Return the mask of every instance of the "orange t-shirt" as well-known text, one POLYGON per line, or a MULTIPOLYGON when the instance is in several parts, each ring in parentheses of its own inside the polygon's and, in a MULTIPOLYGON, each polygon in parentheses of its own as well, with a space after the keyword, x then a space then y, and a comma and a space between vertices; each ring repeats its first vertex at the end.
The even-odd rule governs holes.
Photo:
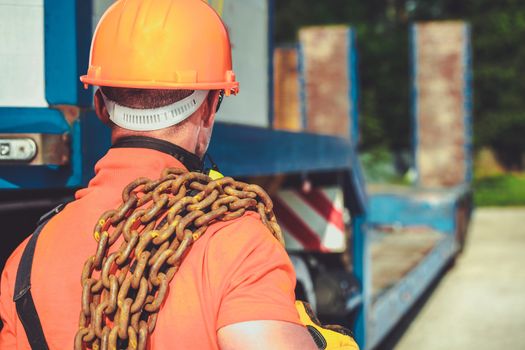
MULTIPOLYGON (((295 273, 286 252, 254 213, 249 213, 236 220, 215 223, 194 244, 171 283, 168 296, 160 312, 155 330, 151 338, 151 349, 218 349, 217 330, 224 326, 249 320, 279 320, 300 324, 294 301, 295 273)), ((93 237, 93 228, 99 217, 104 211, 118 206, 121 201, 121 191, 130 182, 139 177, 158 178, 164 167, 184 167, 176 159, 162 152, 146 149, 117 148, 109 150, 106 156, 98 162, 95 168, 96 175, 90 182, 88 187, 77 192, 76 199, 46 225, 38 240, 32 270, 32 294, 49 347, 53 350, 72 349, 80 312, 81 289, 80 278, 84 261, 96 251, 96 243, 93 237)), ((2 274, 0 297, 0 313, 4 326, 0 333, 0 349, 30 349, 23 327, 18 318, 13 300, 14 285, 19 261, 27 239, 11 255, 2 274)))

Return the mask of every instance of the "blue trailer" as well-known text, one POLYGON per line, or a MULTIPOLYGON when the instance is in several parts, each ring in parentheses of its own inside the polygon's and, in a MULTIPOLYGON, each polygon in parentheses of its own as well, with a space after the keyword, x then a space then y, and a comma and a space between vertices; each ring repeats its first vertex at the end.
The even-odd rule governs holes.
MULTIPOLYGON (((336 28, 346 41, 334 43, 345 57, 338 68, 343 72, 344 94, 338 121, 344 120, 343 135, 321 134, 313 125, 323 98, 315 99, 310 80, 315 69, 323 69, 322 61, 316 61, 305 35, 298 47, 298 77, 301 130, 287 131, 274 129, 273 43, 271 39, 272 1, 212 0, 230 28, 233 42, 234 67, 242 84, 240 95, 226 102, 215 128, 210 152, 224 174, 267 184, 274 198, 288 198, 283 191, 308 192, 305 182, 316 188, 334 188, 342 194, 345 242, 327 250, 292 245, 290 253, 298 275, 297 294, 311 302, 323 319, 341 322, 353 329, 362 350, 377 347, 442 270, 454 259, 462 243, 470 212, 470 67, 468 41, 468 27, 464 27, 463 67, 458 72, 464 91, 460 133, 464 133, 463 176, 443 186, 424 182, 429 177, 425 155, 429 148, 422 146, 428 133, 424 129, 430 118, 416 107, 427 97, 421 91, 417 64, 425 61, 418 55, 418 25, 412 30, 414 73, 414 151, 417 169, 421 175, 417 185, 407 188, 369 186, 365 181, 357 152, 358 128, 358 91, 356 35, 350 28, 336 28)), ((0 69, 9 72, 0 85, 0 210, 9 211, 52 206, 45 200, 57 195, 71 196, 75 189, 86 185, 93 174, 94 164, 110 146, 109 132, 94 113, 91 103, 93 91, 82 86, 78 78, 86 69, 93 26, 111 1, 20 0, 0 4, 1 19, 13 27, 4 52, 0 52, 0 69)), ((451 166, 445 160, 442 167, 451 166)))

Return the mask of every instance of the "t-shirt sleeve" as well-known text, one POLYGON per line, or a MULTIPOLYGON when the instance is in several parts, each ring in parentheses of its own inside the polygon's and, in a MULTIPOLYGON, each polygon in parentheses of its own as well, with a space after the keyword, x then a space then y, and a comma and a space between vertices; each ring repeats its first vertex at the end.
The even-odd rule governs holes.
POLYGON ((217 330, 227 325, 246 321, 261 320, 277 320, 300 324, 299 317, 294 305, 295 273, 291 262, 285 250, 256 216, 246 216, 237 222, 221 229, 213 237, 214 251, 216 255, 214 260, 218 265, 216 272, 222 274, 220 292, 220 299, 217 320, 217 330))

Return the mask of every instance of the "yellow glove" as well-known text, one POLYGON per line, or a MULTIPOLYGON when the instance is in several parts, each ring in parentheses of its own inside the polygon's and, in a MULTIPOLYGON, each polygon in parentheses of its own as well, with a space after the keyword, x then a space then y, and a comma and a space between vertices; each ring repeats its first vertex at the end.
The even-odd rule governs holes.
POLYGON ((295 305, 300 317, 301 322, 305 325, 312 336, 317 346, 321 350, 360 350, 354 339, 351 331, 341 326, 332 325, 322 326, 308 303, 300 301, 296 301, 295 305))

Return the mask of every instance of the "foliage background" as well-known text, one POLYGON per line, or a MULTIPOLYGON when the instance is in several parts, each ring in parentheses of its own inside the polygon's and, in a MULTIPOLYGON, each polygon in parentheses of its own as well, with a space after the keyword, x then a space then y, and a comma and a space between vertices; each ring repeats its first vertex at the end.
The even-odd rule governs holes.
POLYGON ((498 160, 508 170, 522 170, 525 150, 525 83, 524 77, 525 63, 525 1, 521 0, 333 0, 326 1, 312 0, 276 0, 275 37, 277 44, 297 41, 297 31, 300 27, 309 25, 343 23, 352 25, 357 31, 359 55, 361 132, 361 149, 366 150, 381 148, 397 153, 407 151, 411 148, 410 125, 410 79, 408 30, 412 22, 422 20, 465 19, 472 24, 474 69, 474 139, 476 150, 487 146, 495 151, 498 160))

